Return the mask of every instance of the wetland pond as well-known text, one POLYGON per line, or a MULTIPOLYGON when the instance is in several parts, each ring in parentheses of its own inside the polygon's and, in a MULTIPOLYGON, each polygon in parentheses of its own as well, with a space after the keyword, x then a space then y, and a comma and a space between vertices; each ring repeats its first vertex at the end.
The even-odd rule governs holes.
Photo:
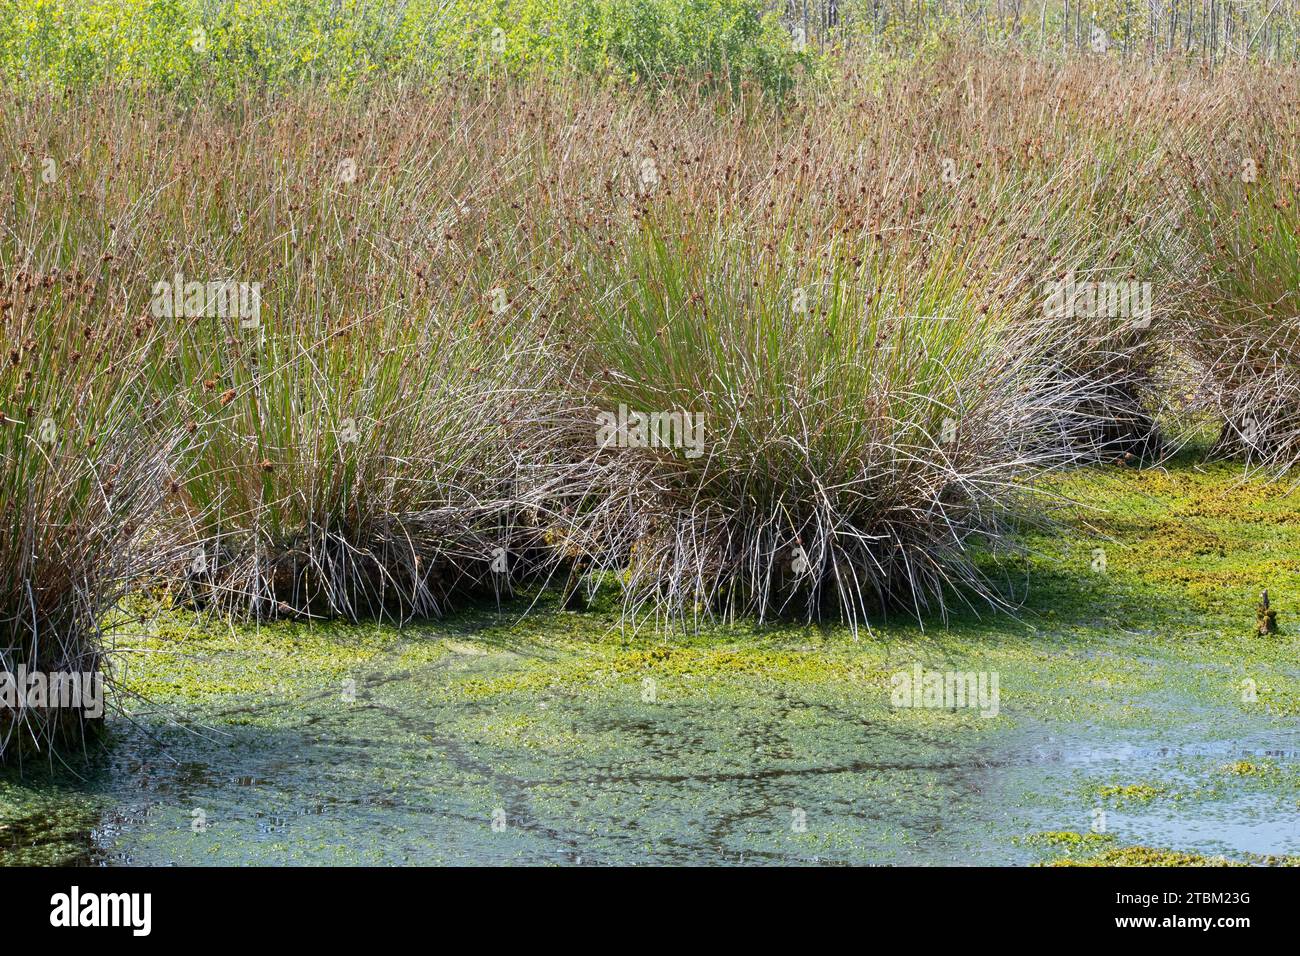
POLYGON ((106 865, 213 864, 861 864, 1024 865, 1048 862, 1296 862, 1300 848, 1300 624, 1267 639, 1253 636, 1247 599, 1259 576, 1267 578, 1284 612, 1299 606, 1293 498, 1248 502, 1251 517, 1164 525, 1200 485, 1149 488, 1112 539, 1108 574, 1089 572, 1089 535, 1041 541, 1031 567, 1034 600, 1018 612, 952 618, 946 627, 894 620, 854 634, 842 626, 717 626, 696 634, 626 633, 610 606, 567 612, 552 598, 463 611, 443 621, 406 626, 280 623, 243 629, 170 612, 118 640, 125 713, 110 717, 106 746, 68 770, 29 765, 0 775, 0 862, 106 865), (896 707, 891 681, 919 665, 928 670, 998 675, 997 717, 966 707, 896 707), (1161 545, 1124 546, 1125 533, 1146 542, 1168 532, 1161 545), (1228 545, 1205 548, 1207 534, 1228 545))
MULTIPOLYGON (((1300 853, 1300 747, 1293 719, 1235 703, 1239 678, 1230 665, 1210 669, 1168 653, 1139 656, 1121 639, 1104 648, 1003 642, 987 653, 935 639, 825 648, 821 634, 664 648, 632 648, 611 635, 580 648, 574 635, 542 652, 515 647, 507 625, 477 640, 433 627, 371 636, 373 657, 323 686, 262 669, 254 651, 242 665, 273 682, 254 693, 213 694, 182 723, 168 707, 149 707, 113 720, 109 745, 75 776, 28 769, 0 790, 8 809, 0 841, 14 861, 107 864, 745 863, 1022 864, 1060 858, 1063 850, 1143 845, 1234 859, 1300 853), (887 678, 919 655, 954 670, 996 669, 1000 676, 1000 714, 891 708, 887 678)), ((237 648, 221 648, 215 667, 190 649, 172 665, 228 680, 237 648)), ((546 624, 556 632, 570 615, 552 610, 546 624)))

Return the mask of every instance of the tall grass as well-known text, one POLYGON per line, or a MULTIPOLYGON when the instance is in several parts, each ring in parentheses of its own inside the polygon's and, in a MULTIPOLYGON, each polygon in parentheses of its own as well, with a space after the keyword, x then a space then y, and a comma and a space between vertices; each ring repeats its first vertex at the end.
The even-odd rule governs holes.
POLYGON ((509 588, 523 545, 517 516, 531 494, 520 476, 551 454, 525 425, 543 404, 536 395, 547 374, 533 298, 546 295, 546 221, 521 218, 513 238, 481 227, 490 218, 499 227, 520 187, 515 169, 534 147, 522 136, 504 138, 480 166, 482 142, 447 142, 447 129, 461 122, 492 126, 494 112, 465 87, 456 98, 412 100, 399 92, 377 102, 337 102, 324 112, 305 98, 268 124, 254 110, 203 109, 166 132, 156 101, 115 100, 120 113, 105 120, 84 100, 85 120, 100 127, 112 150, 131 157, 130 169, 105 194, 99 227, 121 237, 137 308, 154 315, 164 348, 151 367, 150 386, 170 427, 184 436, 174 458, 177 493, 184 506, 176 532, 187 542, 186 593, 203 603, 254 615, 432 614, 459 588, 509 588), (186 292, 215 282, 252 287, 240 311, 186 292), (391 111, 415 106, 405 123, 392 123, 391 111), (197 155, 184 149, 192 136, 205 142, 197 155))
POLYGON ((1300 133, 1293 111, 1275 98, 1294 94, 1295 83, 1256 90, 1249 101, 1237 104, 1238 120, 1200 165, 1188 191, 1194 210, 1195 234, 1208 266, 1200 297, 1186 309, 1182 339, 1185 352, 1198 371, 1202 384, 1196 403, 1222 425, 1216 452, 1245 459, 1253 467, 1282 473, 1300 463, 1300 267, 1300 163, 1294 150, 1300 133))
POLYGON ((83 719, 87 709, 55 709, 50 701, 28 700, 19 675, 92 675, 99 671, 112 635, 104 632, 106 617, 132 587, 163 574, 177 556, 174 542, 161 518, 167 503, 171 455, 177 436, 159 420, 148 383, 150 330, 122 321, 111 304, 112 290, 105 280, 79 273, 5 268, 0 284, 0 322, 7 348, 0 369, 0 671, 12 676, 16 697, 0 713, 0 753, 24 755, 87 738, 96 725, 83 719))
MULTIPOLYGON (((531 578, 620 587, 629 617, 688 622, 747 614, 841 617, 857 624, 899 607, 922 618, 1004 596, 978 573, 982 553, 1006 543, 1009 525, 1045 514, 1037 478, 1082 463, 1161 459, 1175 372, 1194 412, 1213 411, 1229 436, 1254 419, 1261 441, 1222 448, 1282 467, 1296 460, 1294 123, 1295 73, 1271 72, 1263 93, 1242 73, 1196 74, 949 50, 911 63, 847 60, 779 99, 719 90, 698 72, 658 88, 525 71, 453 72, 424 88, 403 75, 364 84, 171 89, 130 81, 52 91, 29 84, 0 93, 0 159, 12 172, 0 195, 3 490, 6 647, 13 661, 96 667, 108 612, 129 589, 158 581, 176 600, 244 616, 427 616, 531 578), (701 415, 698 445, 599 447, 600 423, 620 411, 701 415), (1064 281, 1151 283, 1150 311, 1137 317, 1094 307, 1052 312, 1049 289, 1064 281), (258 285, 256 314, 156 304, 160 287, 228 282, 258 285), (1260 159, 1256 181, 1240 179, 1244 155, 1260 159)), ((653 32, 630 20, 621 36, 653 45, 653 32)))
POLYGON ((996 598, 975 569, 979 548, 996 544, 1008 518, 1025 503, 1024 479, 1073 462, 1077 455, 1064 438, 1083 392, 1042 362, 1042 350, 1008 347, 1009 316, 979 307, 978 293, 963 284, 961 272, 940 261, 923 270, 907 261, 885 276, 831 260, 783 269, 781 250, 771 256, 739 234, 697 239, 647 225, 622 262, 592 255, 587 274, 592 300, 579 390, 598 412, 686 413, 702 434, 657 448, 621 438, 604 451, 603 492, 578 509, 566 541, 598 569, 619 571, 632 614, 647 608, 670 618, 787 614, 812 617, 828 611, 857 623, 900 604, 919 615, 947 608, 947 599, 996 598))

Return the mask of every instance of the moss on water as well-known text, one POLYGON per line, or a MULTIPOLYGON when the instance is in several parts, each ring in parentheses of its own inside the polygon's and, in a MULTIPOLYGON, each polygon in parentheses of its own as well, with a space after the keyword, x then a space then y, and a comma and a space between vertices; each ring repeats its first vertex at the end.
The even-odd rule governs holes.
POLYGON ((1248 760, 1240 760, 1224 767, 1222 773, 1240 777, 1269 777, 1281 773, 1280 769, 1275 764, 1248 760))
POLYGON ((586 648, 586 653, 492 677, 461 682, 456 691, 468 698, 490 698, 504 693, 562 689, 571 690, 591 685, 632 684, 653 680, 655 686, 646 685, 646 694, 658 695, 659 685, 689 692, 691 682, 715 682, 741 679, 789 684, 806 683, 851 683, 859 687, 878 689, 888 686, 889 672, 882 661, 837 653, 829 655, 809 649, 776 652, 755 650, 740 643, 713 648, 654 647, 631 649, 586 648))
POLYGON ((1098 546, 1107 550, 1106 574, 1142 588, 1148 594, 1240 623, 1244 633, 1251 633, 1252 611, 1260 591, 1267 588, 1283 615, 1300 610, 1300 486, 1245 477, 1230 465, 1220 464, 1168 471, 1153 469, 1126 476, 1092 469, 1059 481, 1055 489, 1071 499, 1103 505, 1066 514, 1072 534, 1053 545, 1049 540, 1038 541, 1042 552, 1079 568, 1098 546))
POLYGON ((1117 846, 1114 835, 1104 833, 1065 831, 1047 831, 1027 836, 1021 841, 1026 845, 1047 849, 1054 855, 1042 864, 1047 866, 1128 867, 1241 867, 1254 865, 1273 866, 1300 866, 1300 856, 1288 856, 1245 854, 1235 860, 1222 855, 1215 856, 1137 845, 1117 846))
POLYGON ((1024 844, 1033 846, 1064 847, 1073 849, 1083 847, 1089 847, 1113 841, 1113 837, 1107 834, 1091 832, 1087 833, 1080 833, 1073 831, 1045 831, 1040 833, 1028 835, 1021 840, 1024 844))

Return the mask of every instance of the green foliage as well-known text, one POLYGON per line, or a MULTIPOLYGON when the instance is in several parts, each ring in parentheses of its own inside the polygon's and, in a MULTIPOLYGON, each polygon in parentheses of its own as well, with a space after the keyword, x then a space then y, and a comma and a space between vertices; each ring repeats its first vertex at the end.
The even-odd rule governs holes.
POLYGON ((418 77, 449 71, 492 77, 503 73, 574 69, 629 83, 706 78, 738 88, 747 79, 776 94, 791 87, 796 67, 808 57, 792 52, 786 33, 758 0, 421 0, 399 5, 362 0, 9 0, 0 0, 0 73, 60 85, 81 85, 105 78, 123 79, 168 89, 198 90, 212 85, 224 91, 310 81, 343 90, 376 72, 418 77))

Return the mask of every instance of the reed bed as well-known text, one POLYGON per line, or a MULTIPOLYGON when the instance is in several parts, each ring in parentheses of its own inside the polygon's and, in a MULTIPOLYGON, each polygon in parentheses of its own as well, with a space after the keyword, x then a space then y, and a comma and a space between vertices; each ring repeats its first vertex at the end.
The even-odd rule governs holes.
MULTIPOLYGON (((890 610, 942 621, 952 608, 1008 601, 979 571, 983 556, 1014 542, 1014 527, 1050 516, 1041 478, 1083 464, 1161 462, 1184 418, 1213 415, 1224 434, 1218 450, 1283 472, 1300 457, 1297 397, 1295 71, 1195 71, 952 50, 907 62, 847 58, 778 97, 685 75, 657 90, 563 76, 454 74, 431 80, 177 96, 128 81, 0 93, 0 329, 0 467, 5 665, 95 670, 111 643, 103 628, 132 590, 238 617, 424 617, 519 586, 616 587, 629 620, 686 625, 743 615, 866 622, 890 610)), ((65 729, 30 713, 5 723, 8 738, 44 747, 65 729)))

